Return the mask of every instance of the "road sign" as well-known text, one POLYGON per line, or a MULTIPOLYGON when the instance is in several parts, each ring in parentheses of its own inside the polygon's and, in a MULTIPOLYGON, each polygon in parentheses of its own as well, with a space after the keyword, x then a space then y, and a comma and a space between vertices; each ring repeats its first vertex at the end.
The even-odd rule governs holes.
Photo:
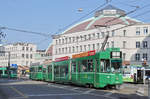
POLYGON ((17 68, 18 67, 17 64, 11 64, 12 67, 17 68))

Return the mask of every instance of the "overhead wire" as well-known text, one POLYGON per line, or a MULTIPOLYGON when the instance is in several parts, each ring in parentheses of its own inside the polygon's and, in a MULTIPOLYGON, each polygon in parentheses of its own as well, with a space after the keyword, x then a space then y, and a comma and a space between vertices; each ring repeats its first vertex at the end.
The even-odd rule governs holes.
POLYGON ((51 34, 39 32, 30 31, 21 29, 11 28, 10 27, 0 26, 0 30, 9 30, 21 32, 25 32, 26 33, 40 35, 45 37, 49 36, 50 38, 51 34))
MULTIPOLYGON (((78 22, 84 18, 88 16, 99 9, 100 8, 104 6, 113 0, 106 0, 106 2, 99 6, 94 9, 88 13, 76 20, 72 22, 68 25, 67 25, 61 29, 60 29, 57 31, 55 33, 56 35, 59 31, 60 33, 60 30, 62 31, 73 25, 78 22)), ((42 41, 47 40, 49 39, 43 39, 45 40, 40 40, 42 41)), ((42 43, 42 42, 41 41, 41 43, 42 43)))
MULTIPOLYGON (((100 8, 104 6, 110 2, 112 1, 110 0, 106 0, 106 2, 99 6, 94 9, 88 13, 84 15, 78 19, 74 21, 68 25, 66 26, 59 30, 61 30, 62 31, 75 24, 80 21, 84 18, 88 16, 99 9, 100 8)), ((57 33, 61 31, 57 31, 56 33, 57 33)))
MULTIPOLYGON (((145 8, 150 6, 150 4, 147 4, 142 7, 139 7, 133 10, 128 12, 128 13, 125 14, 125 16, 135 12, 136 11, 138 11, 145 8)), ((105 22, 104 24, 111 22, 119 18, 124 17, 123 15, 120 16, 116 18, 114 18, 105 22)), ((119 22, 114 24, 108 25, 111 26, 123 23, 124 22, 119 22)), ((133 17, 139 16, 142 15, 142 14, 146 14, 144 13, 140 14, 140 15, 139 14, 133 17)), ((107 27, 104 28, 100 30, 103 30, 107 28, 107 27)), ((148 11, 147 10, 147 12, 148 12, 148 11)))

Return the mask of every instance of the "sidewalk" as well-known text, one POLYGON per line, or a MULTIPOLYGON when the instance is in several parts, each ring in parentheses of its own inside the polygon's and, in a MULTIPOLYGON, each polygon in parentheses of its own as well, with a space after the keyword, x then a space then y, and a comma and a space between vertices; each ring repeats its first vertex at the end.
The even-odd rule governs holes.
POLYGON ((121 89, 117 92, 125 94, 137 94, 143 96, 148 96, 148 85, 146 84, 147 85, 141 84, 136 84, 128 83, 124 83, 121 87, 121 89))

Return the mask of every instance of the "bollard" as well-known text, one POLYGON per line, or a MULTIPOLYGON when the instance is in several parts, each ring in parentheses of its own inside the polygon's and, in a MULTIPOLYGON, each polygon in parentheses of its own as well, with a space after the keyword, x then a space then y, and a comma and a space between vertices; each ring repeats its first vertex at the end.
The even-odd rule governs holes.
POLYGON ((150 99, 150 78, 148 78, 148 99, 150 99))

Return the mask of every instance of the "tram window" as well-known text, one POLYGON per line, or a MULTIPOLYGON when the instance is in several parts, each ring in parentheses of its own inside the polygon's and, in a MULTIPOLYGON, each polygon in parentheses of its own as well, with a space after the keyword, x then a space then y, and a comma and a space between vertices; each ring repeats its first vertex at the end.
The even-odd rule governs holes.
POLYGON ((87 60, 82 60, 80 66, 80 71, 83 72, 87 72, 87 60))
POLYGON ((2 74, 2 70, 0 70, 0 74, 2 74))
POLYGON ((8 71, 6 70, 3 72, 6 74, 8 74, 8 71))
POLYGON ((65 69, 65 75, 69 74, 68 73, 68 66, 66 64, 65 69))
POLYGON ((64 77, 65 73, 65 69, 64 66, 59 66, 60 68, 60 77, 64 77))
POLYGON ((115 71, 116 72, 120 72, 121 64, 121 62, 119 61, 111 61, 111 66, 113 73, 115 71))
POLYGON ((38 72, 42 71, 42 67, 39 67, 38 70, 38 72))
POLYGON ((72 62, 72 72, 76 72, 76 62, 72 62))
POLYGON ((52 72, 52 69, 50 64, 48 67, 48 73, 52 72))
POLYGON ((93 60, 88 60, 88 70, 86 71, 90 72, 93 72, 93 60))
POLYGON ((93 72, 93 60, 82 60, 81 63, 80 68, 81 72, 93 72))
POLYGON ((99 71, 99 64, 97 59, 96 61, 96 67, 98 73, 99 71))
POLYGON ((59 66, 56 66, 54 70, 56 78, 57 77, 59 77, 59 66))
POLYGON ((46 68, 43 68, 43 73, 46 73, 46 68))
POLYGON ((110 72, 110 64, 109 60, 100 60, 101 65, 100 63, 101 67, 101 72, 110 72))

